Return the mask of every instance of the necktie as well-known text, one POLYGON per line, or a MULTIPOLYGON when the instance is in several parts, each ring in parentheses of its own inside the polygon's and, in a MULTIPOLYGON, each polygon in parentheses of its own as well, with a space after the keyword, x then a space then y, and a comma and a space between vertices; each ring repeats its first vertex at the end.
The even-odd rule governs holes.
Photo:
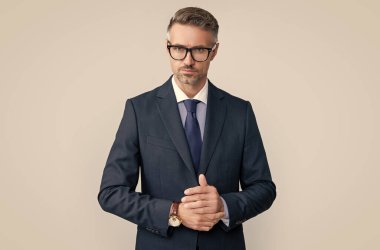
POLYGON ((185 131, 190 150, 195 171, 198 173, 202 146, 201 134, 199 124, 196 115, 196 109, 197 105, 200 101, 198 100, 188 99, 183 101, 187 111, 187 114, 185 122, 185 131))

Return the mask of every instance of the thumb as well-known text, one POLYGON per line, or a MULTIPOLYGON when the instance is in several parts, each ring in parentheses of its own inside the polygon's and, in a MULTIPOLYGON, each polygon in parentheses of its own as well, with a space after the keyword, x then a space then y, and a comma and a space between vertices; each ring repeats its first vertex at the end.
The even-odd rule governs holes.
POLYGON ((208 185, 207 182, 206 178, 204 174, 200 174, 199 177, 199 182, 200 186, 207 186, 208 185))

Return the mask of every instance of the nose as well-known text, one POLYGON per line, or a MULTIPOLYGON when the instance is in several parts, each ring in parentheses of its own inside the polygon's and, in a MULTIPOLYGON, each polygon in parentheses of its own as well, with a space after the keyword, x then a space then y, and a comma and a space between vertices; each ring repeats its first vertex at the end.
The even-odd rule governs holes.
POLYGON ((189 50, 186 56, 183 60, 185 65, 193 65, 195 62, 192 57, 190 52, 189 50))

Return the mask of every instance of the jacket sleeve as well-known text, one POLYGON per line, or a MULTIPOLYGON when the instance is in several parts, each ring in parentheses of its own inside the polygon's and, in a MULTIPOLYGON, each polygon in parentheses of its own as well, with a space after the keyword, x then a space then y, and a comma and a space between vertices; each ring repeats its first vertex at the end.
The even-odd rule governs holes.
POLYGON ((97 198, 100 205, 103 210, 123 218, 144 228, 153 233, 166 237, 168 236, 168 219, 170 208, 172 202, 168 200, 160 199, 144 194, 135 191, 139 176, 139 168, 141 161, 136 114, 131 100, 127 100, 125 106, 124 112, 112 146, 104 169, 99 193, 97 198))
POLYGON ((276 197, 276 187, 272 180, 270 171, 266 155, 254 113, 251 104, 247 101, 245 124, 245 136, 242 163, 240 171, 240 184, 243 191, 223 194, 221 195, 227 204, 229 215, 229 224, 228 228, 224 223, 218 223, 224 230, 228 231, 243 223, 245 221, 269 209, 276 197))

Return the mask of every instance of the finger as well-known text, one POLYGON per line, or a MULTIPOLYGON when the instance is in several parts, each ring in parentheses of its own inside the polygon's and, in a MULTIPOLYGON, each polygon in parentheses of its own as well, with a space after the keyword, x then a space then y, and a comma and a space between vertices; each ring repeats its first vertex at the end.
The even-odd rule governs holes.
POLYGON ((199 182, 200 186, 207 186, 208 185, 207 182, 206 178, 204 174, 200 174, 199 177, 199 182))
POLYGON ((186 195, 190 195, 197 194, 206 193, 210 191, 209 188, 209 186, 195 186, 197 187, 193 187, 185 190, 184 193, 186 195))
POLYGON ((201 200, 208 200, 209 195, 205 194, 193 194, 195 195, 190 195, 182 197, 181 200, 182 203, 191 202, 193 202, 201 200))
POLYGON ((193 209, 197 208, 208 207, 212 205, 212 202, 200 200, 193 202, 187 202, 186 204, 185 202, 183 206, 187 209, 193 209))
POLYGON ((221 219, 224 218, 225 214, 224 212, 219 212, 215 214, 215 218, 217 219, 221 219))
POLYGON ((211 227, 201 227, 196 230, 200 231, 209 231, 213 228, 211 227))
POLYGON ((204 217, 202 217, 204 221, 209 221, 218 220, 224 217, 224 213, 222 212, 216 212, 218 213, 213 213, 201 215, 204 217))
POLYGON ((186 222, 188 223, 184 223, 185 226, 191 228, 195 230, 200 230, 202 228, 211 228, 216 223, 211 220, 199 219, 198 217, 198 219, 191 221, 186 222))
POLYGON ((183 223, 184 226, 194 230, 203 231, 208 231, 212 228, 215 223, 207 222, 209 223, 183 223))
POLYGON ((193 213, 198 214, 212 214, 217 212, 215 208, 211 207, 201 207, 199 208, 195 208, 191 210, 193 213))
POLYGON ((204 225, 202 224, 204 223, 200 224, 188 225, 188 227, 194 230, 203 231, 209 231, 213 226, 214 225, 216 224, 212 223, 208 223, 204 225))
POLYGON ((214 225, 218 223, 223 217, 222 214, 218 213, 214 213, 210 214, 203 214, 202 217, 203 215, 202 219, 203 223, 205 222, 212 223, 212 225, 214 225))
POLYGON ((205 186, 198 186, 186 189, 184 192, 185 195, 190 195, 204 193, 211 193, 218 194, 218 193, 217 189, 213 186, 209 185, 205 186))

